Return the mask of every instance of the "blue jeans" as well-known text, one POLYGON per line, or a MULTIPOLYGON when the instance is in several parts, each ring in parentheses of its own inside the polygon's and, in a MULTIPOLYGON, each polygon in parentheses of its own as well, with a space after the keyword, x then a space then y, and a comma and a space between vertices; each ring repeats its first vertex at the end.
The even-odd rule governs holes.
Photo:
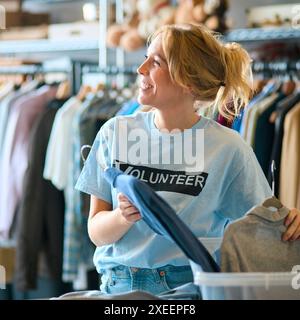
POLYGON ((148 292, 157 295, 170 290, 186 283, 193 282, 193 275, 190 266, 180 266, 178 267, 169 265, 155 269, 149 269, 129 267, 121 265, 107 270, 108 269, 101 270, 102 275, 100 288, 101 292, 108 294, 115 294, 138 290, 148 292))

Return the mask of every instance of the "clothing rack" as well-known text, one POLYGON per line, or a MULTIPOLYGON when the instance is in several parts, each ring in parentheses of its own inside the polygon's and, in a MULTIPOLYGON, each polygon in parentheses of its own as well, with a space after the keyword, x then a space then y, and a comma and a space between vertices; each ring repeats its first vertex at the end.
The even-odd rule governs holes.
POLYGON ((237 29, 229 31, 225 36, 225 41, 230 42, 241 42, 274 41, 299 41, 300 36, 300 32, 299 28, 287 27, 281 27, 277 28, 251 28, 237 29))
POLYGON ((300 60, 293 61, 289 61, 283 60, 281 61, 274 61, 276 62, 270 61, 254 61, 252 67, 253 72, 257 73, 261 73, 268 72, 282 74, 291 73, 295 72, 300 74, 300 60))
POLYGON ((57 68, 52 66, 48 68, 41 63, 35 64, 22 65, 14 66, 0 66, 0 75, 36 75, 41 74, 58 73, 62 73, 67 74, 71 84, 71 92, 73 95, 77 94, 79 90, 82 83, 82 73, 83 65, 87 66, 87 62, 77 61, 71 61, 69 65, 65 67, 61 67, 57 68))
POLYGON ((86 65, 82 67, 82 73, 96 73, 110 75, 116 75, 120 74, 125 75, 136 75, 138 66, 126 66, 122 67, 116 66, 111 66, 101 67, 94 65, 86 65))
POLYGON ((124 66, 110 65, 101 67, 97 65, 86 65, 82 67, 82 83, 88 84, 92 86, 96 85, 97 83, 101 83, 105 84, 109 86, 111 85, 116 86, 120 88, 128 87, 129 83, 135 83, 137 75, 137 70, 138 66, 124 66))

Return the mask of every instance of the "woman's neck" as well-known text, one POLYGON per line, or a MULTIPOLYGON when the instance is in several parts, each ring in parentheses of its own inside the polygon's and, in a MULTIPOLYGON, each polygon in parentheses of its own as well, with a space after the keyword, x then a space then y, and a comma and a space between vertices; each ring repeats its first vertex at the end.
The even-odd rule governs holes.
POLYGON ((168 111, 155 109, 155 115, 154 122, 156 127, 160 130, 164 129, 165 130, 171 131, 176 129, 182 131, 186 129, 188 129, 192 127, 199 121, 200 117, 194 110, 190 110, 187 112, 182 112, 178 113, 173 110, 168 111))

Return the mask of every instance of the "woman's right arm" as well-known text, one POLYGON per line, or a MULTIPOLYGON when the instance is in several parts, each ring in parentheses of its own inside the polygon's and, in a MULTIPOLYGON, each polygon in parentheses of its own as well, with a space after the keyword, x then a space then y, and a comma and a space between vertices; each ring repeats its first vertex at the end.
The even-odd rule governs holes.
POLYGON ((113 243, 117 241, 131 228, 133 224, 141 218, 140 214, 136 208, 132 205, 124 195, 118 193, 118 201, 119 203, 117 208, 113 210, 111 204, 105 201, 99 199, 92 195, 90 203, 90 210, 88 222, 88 230, 89 236, 92 241, 96 246, 100 246, 107 245, 113 243))

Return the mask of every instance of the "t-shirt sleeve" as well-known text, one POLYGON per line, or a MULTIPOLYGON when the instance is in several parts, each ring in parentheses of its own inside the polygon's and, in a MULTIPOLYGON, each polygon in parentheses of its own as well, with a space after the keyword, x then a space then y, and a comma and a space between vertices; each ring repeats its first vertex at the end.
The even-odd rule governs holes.
POLYGON ((107 135, 104 134, 104 127, 98 133, 84 165, 75 187, 78 190, 94 196, 107 202, 112 204, 111 187, 104 177, 104 171, 105 167, 109 166, 111 162, 110 159, 110 149, 107 135))
POLYGON ((223 194, 222 201, 220 208, 220 212, 223 216, 232 220, 235 220, 242 217, 253 207, 262 203, 267 198, 272 196, 272 192, 270 187, 253 151, 251 149, 248 153, 243 165, 226 188, 223 194))

